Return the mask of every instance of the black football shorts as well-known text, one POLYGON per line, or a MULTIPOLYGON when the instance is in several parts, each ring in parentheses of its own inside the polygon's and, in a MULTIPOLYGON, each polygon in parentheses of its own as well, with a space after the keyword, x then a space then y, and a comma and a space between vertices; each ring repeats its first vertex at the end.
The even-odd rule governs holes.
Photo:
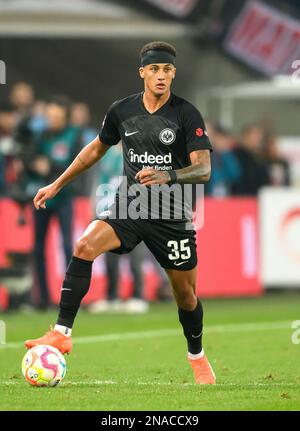
POLYGON ((197 265, 196 236, 194 229, 186 229, 187 226, 192 227, 192 225, 183 221, 153 220, 155 219, 140 219, 134 220, 130 218, 124 219, 115 219, 104 216, 97 218, 111 225, 121 242, 121 247, 110 251, 114 253, 121 254, 130 252, 138 244, 143 241, 159 263, 164 269, 188 270, 192 269, 197 265))

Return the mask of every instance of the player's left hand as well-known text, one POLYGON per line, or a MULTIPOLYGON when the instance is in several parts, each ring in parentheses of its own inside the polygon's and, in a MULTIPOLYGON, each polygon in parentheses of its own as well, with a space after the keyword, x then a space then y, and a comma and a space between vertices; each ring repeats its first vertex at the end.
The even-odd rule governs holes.
POLYGON ((146 186, 150 185, 159 184, 167 184, 170 180, 170 176, 168 172, 169 171, 164 171, 156 170, 152 168, 146 168, 141 170, 136 174, 135 179, 142 184, 146 186))

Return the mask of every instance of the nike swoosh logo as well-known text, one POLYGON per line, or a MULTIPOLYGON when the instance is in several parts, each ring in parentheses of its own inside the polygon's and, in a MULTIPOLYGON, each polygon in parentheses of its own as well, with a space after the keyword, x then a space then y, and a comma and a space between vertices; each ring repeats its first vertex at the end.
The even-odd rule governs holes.
POLYGON ((175 262, 173 263, 177 266, 179 266, 183 264, 187 263, 187 261, 182 261, 184 262, 178 262, 180 263, 175 262))
POLYGON ((72 291, 72 289, 68 288, 62 288, 61 291, 68 290, 68 291, 72 291))
POLYGON ((194 338, 198 338, 202 335, 202 331, 200 334, 196 336, 192 334, 193 339, 194 338))
POLYGON ((133 135, 137 133, 139 133, 139 131, 129 132, 125 131, 125 136, 129 136, 133 135))

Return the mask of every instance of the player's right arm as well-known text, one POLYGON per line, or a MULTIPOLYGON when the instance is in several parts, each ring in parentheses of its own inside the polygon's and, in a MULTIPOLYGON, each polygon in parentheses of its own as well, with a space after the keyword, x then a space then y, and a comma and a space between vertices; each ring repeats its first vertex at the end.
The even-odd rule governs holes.
POLYGON ((42 208, 46 208, 46 201, 56 196, 62 188, 80 174, 89 168, 102 158, 110 147, 110 145, 103 144, 97 135, 97 137, 83 148, 66 170, 52 183, 40 189, 39 190, 33 200, 36 209, 42 208))

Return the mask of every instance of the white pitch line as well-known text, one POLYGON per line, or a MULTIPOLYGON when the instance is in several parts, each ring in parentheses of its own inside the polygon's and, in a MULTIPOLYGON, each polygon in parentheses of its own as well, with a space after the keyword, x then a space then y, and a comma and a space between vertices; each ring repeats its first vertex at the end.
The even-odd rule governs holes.
MULTIPOLYGON (((162 329, 164 330, 142 331, 106 334, 80 337, 74 337, 73 340, 74 344, 80 344, 95 343, 111 341, 120 341, 147 338, 156 338, 170 336, 178 336, 182 334, 182 329, 162 329)), ((238 332, 266 331, 273 330, 291 329, 292 321, 278 321, 274 322, 268 322, 237 324, 230 324, 206 326, 203 333, 215 333, 238 332)), ((0 346, 0 349, 17 348, 25 347, 23 342, 11 342, 0 346)))
MULTIPOLYGON (((63 382, 59 385, 62 387, 85 386, 98 386, 119 385, 117 386, 126 385, 149 386, 196 386, 195 383, 189 382, 179 383, 181 382, 159 382, 155 381, 145 382, 139 381, 135 382, 129 381, 119 381, 103 380, 105 381, 99 380, 90 381, 86 380, 88 381, 63 382)), ((299 388, 300 383, 284 382, 272 382, 268 383, 258 382, 247 382, 249 383, 241 382, 223 382, 221 383, 217 383, 212 386, 227 387, 227 386, 234 387, 266 387, 270 388, 275 387, 292 387, 299 388)), ((5 381, 0 381, 0 386, 14 386, 23 385, 24 383, 22 380, 18 381, 13 381, 7 380, 5 381)))

